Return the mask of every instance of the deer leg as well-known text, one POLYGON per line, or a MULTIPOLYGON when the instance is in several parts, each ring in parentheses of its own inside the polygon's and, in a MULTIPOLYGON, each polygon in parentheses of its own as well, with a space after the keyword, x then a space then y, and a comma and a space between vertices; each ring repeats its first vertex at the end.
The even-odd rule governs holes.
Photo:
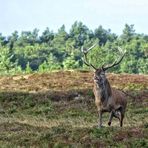
POLYGON ((117 115, 120 116, 119 119, 120 123, 120 127, 124 126, 123 125, 123 122, 125 111, 121 106, 118 110, 120 114, 121 115, 117 115))
POLYGON ((113 115, 114 117, 113 112, 111 112, 109 119, 108 125, 110 126, 112 121, 113 115))
POLYGON ((124 115, 121 115, 120 126, 121 128, 123 125, 123 121, 124 115))
POLYGON ((123 123, 124 115, 125 111, 123 110, 121 110, 121 114, 120 127, 124 126, 123 125, 123 123))
POLYGON ((102 113, 103 113, 101 109, 99 112, 99 118, 98 127, 101 128, 102 126, 102 113))
POLYGON ((118 119, 119 119, 120 122, 120 114, 116 111, 114 111, 113 114, 114 117, 118 119))
POLYGON ((109 118, 109 119, 108 125, 110 126, 112 121, 113 116, 114 117, 118 119, 119 119, 120 122, 120 116, 117 112, 113 110, 113 112, 112 110, 109 118))

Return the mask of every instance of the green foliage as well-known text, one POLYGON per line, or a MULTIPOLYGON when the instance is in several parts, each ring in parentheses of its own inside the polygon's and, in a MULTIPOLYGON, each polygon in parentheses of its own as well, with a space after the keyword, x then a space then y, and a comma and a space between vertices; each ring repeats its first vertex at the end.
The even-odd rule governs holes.
POLYGON ((138 139, 134 141, 135 142, 130 143, 130 147, 133 148, 137 147, 138 148, 147 148, 148 146, 148 140, 146 139, 138 139))
POLYGON ((4 72, 8 72, 14 68, 16 63, 11 61, 14 55, 12 54, 11 53, 9 49, 10 48, 3 47, 5 48, 1 48, 0 53, 0 71, 4 72))
POLYGON ((45 60, 39 67, 39 72, 45 72, 55 70, 60 70, 62 67, 60 63, 56 61, 58 60, 56 59, 51 53, 49 57, 46 62, 45 60))
POLYGON ((13 74, 18 73, 25 72, 29 73, 35 71, 43 72, 61 69, 89 69, 82 61, 81 47, 88 48, 95 43, 99 44, 88 54, 89 61, 98 67, 102 66, 104 64, 110 64, 114 62, 120 55, 118 49, 117 51, 119 45, 123 50, 126 50, 126 55, 121 63, 117 66, 109 70, 112 72, 123 73, 133 73, 148 74, 148 35, 138 34, 135 32, 134 25, 130 25, 126 24, 122 34, 118 37, 116 34, 112 33, 110 29, 106 30, 101 26, 97 27, 94 31, 91 30, 85 25, 81 22, 76 21, 71 27, 69 34, 66 30, 65 26, 63 25, 59 28, 56 34, 47 27, 39 37, 39 30, 35 28, 33 31, 22 31, 20 35, 16 30, 10 36, 6 37, 0 34, 0 74, 9 73, 13 74))
POLYGON ((26 66, 26 73, 31 73, 32 71, 32 69, 30 67, 29 61, 26 66))
POLYGON ((121 37, 123 41, 124 42, 128 42, 133 38, 135 34, 134 25, 133 24, 131 25, 125 24, 125 29, 124 27, 123 34, 122 33, 121 37))
POLYGON ((71 55, 65 59, 63 63, 64 69, 75 69, 80 67, 79 61, 76 61, 76 59, 73 53, 71 55))

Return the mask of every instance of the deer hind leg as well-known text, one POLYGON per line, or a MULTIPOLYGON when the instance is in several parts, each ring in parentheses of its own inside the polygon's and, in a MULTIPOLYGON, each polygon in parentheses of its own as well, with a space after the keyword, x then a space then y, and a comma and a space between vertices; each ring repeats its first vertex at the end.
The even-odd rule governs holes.
POLYGON ((108 125, 111 126, 112 119, 114 116, 112 111, 110 114, 108 125))
POLYGON ((124 126, 123 125, 124 114, 125 112, 123 108, 124 107, 119 107, 121 108, 117 108, 119 109, 115 111, 119 113, 120 113, 119 122, 120 120, 120 127, 124 126))
POLYGON ((124 126, 123 125, 124 114, 121 114, 120 127, 124 126))
POLYGON ((114 110, 112 111, 111 112, 109 119, 108 125, 110 126, 112 121, 113 116, 114 117, 120 120, 120 116, 118 112, 114 110))
POLYGON ((119 121, 121 120, 121 115, 119 111, 115 111, 114 113, 114 117, 120 120, 119 121))
POLYGON ((123 121, 125 112, 122 108, 121 112, 121 116, 120 125, 121 128, 123 125, 123 121))

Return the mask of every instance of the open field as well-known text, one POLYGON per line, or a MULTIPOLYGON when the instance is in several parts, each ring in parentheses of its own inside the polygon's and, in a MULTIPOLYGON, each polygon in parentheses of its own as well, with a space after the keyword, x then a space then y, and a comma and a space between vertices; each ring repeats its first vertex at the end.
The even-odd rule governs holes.
POLYGON ((104 114, 103 120, 105 127, 101 129, 97 129, 97 116, 98 118, 96 107, 94 103, 94 98, 92 90, 93 85, 93 81, 92 79, 93 73, 85 71, 81 72, 75 71, 69 71, 65 72, 61 71, 62 72, 56 72, 45 74, 34 74, 18 76, 1 76, 0 79, 0 147, 44 147, 42 148, 51 147, 82 147, 86 148, 93 147, 134 147, 144 148, 148 147, 148 76, 144 75, 112 74, 108 74, 109 81, 113 87, 123 90, 128 94, 128 105, 125 119, 124 120, 124 127, 120 129, 118 119, 114 119, 111 127, 107 127, 108 113, 104 114))

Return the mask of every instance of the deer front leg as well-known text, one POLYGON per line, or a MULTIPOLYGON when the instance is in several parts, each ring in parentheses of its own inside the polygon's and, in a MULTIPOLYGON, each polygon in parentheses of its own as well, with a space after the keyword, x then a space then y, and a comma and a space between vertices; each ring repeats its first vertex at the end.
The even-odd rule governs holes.
POLYGON ((98 127, 101 128, 102 126, 102 112, 103 114, 102 110, 99 110, 98 112, 99 114, 99 118, 98 127))

